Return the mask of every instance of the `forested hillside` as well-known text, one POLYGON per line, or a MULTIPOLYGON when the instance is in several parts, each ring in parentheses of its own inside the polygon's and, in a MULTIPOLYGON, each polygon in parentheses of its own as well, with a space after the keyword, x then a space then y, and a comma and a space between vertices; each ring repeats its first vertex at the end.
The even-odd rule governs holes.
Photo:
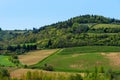
POLYGON ((1 30, 0 33, 0 44, 1 48, 6 49, 10 49, 7 47, 14 46, 14 47, 17 46, 18 48, 18 45, 22 47, 23 47, 24 44, 24 48, 25 50, 25 46, 30 44, 31 45, 38 46, 36 47, 40 49, 47 48, 60 48, 67 47, 84 46, 98 46, 102 45, 109 46, 120 46, 120 20, 119 20, 112 18, 107 18, 102 16, 94 15, 81 15, 83 16, 78 16, 70 19, 66 21, 60 22, 45 26, 38 28, 40 29, 33 28, 33 30, 29 30, 20 32, 20 31, 16 33, 17 32, 11 31, 12 32, 6 31, 6 32, 1 30))
POLYGON ((17 37, 26 32, 28 31, 24 30, 2 30, 0 27, 0 48, 2 49, 8 46, 9 45, 11 45, 9 41, 17 37))

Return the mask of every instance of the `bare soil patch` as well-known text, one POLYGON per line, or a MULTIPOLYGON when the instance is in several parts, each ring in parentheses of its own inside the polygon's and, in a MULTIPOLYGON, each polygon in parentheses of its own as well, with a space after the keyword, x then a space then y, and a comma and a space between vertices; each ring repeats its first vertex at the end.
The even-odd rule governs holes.
POLYGON ((109 64, 116 66, 120 66, 120 53, 109 53, 111 54, 107 54, 107 57, 110 59, 111 63, 109 64))
POLYGON ((72 68, 82 68, 82 64, 74 64, 69 66, 72 68))
POLYGON ((57 51, 59 49, 52 49, 50 50, 39 50, 27 53, 24 55, 20 55, 19 58, 20 62, 27 65, 32 65, 37 63, 50 55, 57 51))
POLYGON ((73 57, 77 57, 81 55, 86 55, 81 53, 82 54, 76 54, 76 53, 71 56, 73 57))
POLYGON ((101 53, 102 56, 103 54, 103 56, 107 54, 105 53, 101 53))
POLYGON ((106 56, 110 61, 110 65, 113 66, 119 66, 120 68, 120 53, 101 53, 101 55, 106 56))

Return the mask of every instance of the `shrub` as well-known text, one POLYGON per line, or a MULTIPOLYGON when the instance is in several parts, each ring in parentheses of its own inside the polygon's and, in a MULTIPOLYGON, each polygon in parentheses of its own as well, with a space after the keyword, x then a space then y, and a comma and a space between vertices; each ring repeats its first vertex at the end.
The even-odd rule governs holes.
POLYGON ((28 66, 27 65, 23 65, 23 68, 28 68, 28 66))
POLYGON ((74 75, 72 75, 70 76, 70 80, 83 80, 82 76, 78 74, 74 75))
POLYGON ((43 70, 50 71, 54 71, 54 69, 52 65, 44 64, 43 70))
POLYGON ((10 77, 10 75, 7 69, 1 68, 0 69, 0 75, 3 77, 10 77))

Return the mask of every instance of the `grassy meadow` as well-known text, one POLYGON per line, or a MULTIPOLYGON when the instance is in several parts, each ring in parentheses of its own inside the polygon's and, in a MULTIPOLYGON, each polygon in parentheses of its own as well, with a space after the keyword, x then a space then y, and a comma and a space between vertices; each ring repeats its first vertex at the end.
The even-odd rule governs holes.
POLYGON ((95 67, 101 68, 99 67, 104 67, 105 70, 112 69, 115 71, 116 71, 120 70, 120 66, 118 61, 120 56, 120 47, 110 46, 85 46, 83 47, 79 47, 69 48, 61 49, 53 55, 45 59, 34 65, 33 66, 38 68, 42 68, 44 65, 45 64, 52 65, 55 70, 57 71, 61 71, 76 72, 86 71, 87 70, 92 71, 96 68, 95 67))
POLYGON ((10 61, 9 60, 10 56, 6 56, 0 55, 0 65, 8 67, 9 66, 16 66, 10 61))

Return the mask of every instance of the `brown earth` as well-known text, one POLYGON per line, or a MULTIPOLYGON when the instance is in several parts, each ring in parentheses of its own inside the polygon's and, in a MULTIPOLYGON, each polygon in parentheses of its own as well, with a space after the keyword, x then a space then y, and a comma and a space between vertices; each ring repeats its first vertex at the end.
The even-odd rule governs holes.
POLYGON ((113 53, 102 53, 100 54, 106 57, 110 60, 110 65, 114 67, 115 66, 119 66, 120 68, 120 53, 115 53, 117 52, 113 53))
POLYGON ((111 54, 107 54, 107 57, 110 59, 111 63, 110 64, 114 66, 120 66, 120 53, 109 53, 111 54))
POLYGON ((77 57, 81 55, 86 55, 81 53, 82 54, 77 53, 79 54, 75 53, 71 56, 73 57, 77 57))
POLYGON ((82 68, 82 64, 74 64, 69 66, 72 68, 82 68))
POLYGON ((40 50, 29 52, 24 55, 20 55, 19 58, 19 59, 22 64, 31 65, 35 64, 47 57, 57 51, 59 49, 52 49, 50 50, 40 50))

